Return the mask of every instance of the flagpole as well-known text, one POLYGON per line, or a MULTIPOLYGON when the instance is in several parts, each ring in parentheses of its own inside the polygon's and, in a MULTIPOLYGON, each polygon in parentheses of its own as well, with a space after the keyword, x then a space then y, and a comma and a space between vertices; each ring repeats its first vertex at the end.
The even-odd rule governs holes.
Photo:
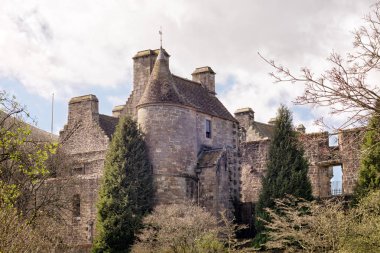
POLYGON ((53 132, 54 122, 53 124, 54 120, 54 93, 52 93, 52 97, 51 110, 51 136, 53 136, 53 132))

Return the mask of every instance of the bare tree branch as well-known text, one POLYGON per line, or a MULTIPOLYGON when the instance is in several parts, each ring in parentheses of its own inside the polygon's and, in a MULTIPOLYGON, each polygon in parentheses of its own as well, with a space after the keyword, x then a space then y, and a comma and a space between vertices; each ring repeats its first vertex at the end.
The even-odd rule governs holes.
POLYGON ((347 119, 339 128, 344 128, 366 124, 370 116, 375 113, 380 114, 379 110, 376 106, 376 101, 380 100, 380 89, 377 83, 368 83, 368 74, 377 73, 380 69, 380 1, 374 7, 371 13, 364 17, 365 24, 353 32, 354 38, 353 45, 354 49, 352 53, 348 53, 346 58, 335 52, 331 53, 327 60, 332 66, 322 74, 317 76, 309 68, 305 67, 301 69, 300 74, 296 75, 287 68, 273 60, 269 60, 258 53, 263 60, 273 67, 275 71, 269 74, 276 82, 303 83, 305 88, 304 93, 295 99, 294 103, 300 105, 311 105, 329 107, 332 115, 347 113, 351 115, 347 119))

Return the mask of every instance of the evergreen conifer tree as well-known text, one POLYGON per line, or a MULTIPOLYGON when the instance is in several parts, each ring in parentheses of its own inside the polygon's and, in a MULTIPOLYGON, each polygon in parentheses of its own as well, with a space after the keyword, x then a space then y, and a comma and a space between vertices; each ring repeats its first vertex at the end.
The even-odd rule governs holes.
MULTIPOLYGON (((256 216, 266 220, 268 219, 264 209, 267 208, 273 208, 275 204, 274 199, 281 198, 288 194, 308 200, 312 199, 312 190, 310 181, 308 177, 308 163, 304 156, 304 152, 297 138, 297 134, 293 129, 291 111, 282 105, 279 109, 274 128, 274 136, 270 143, 267 166, 267 170, 265 175, 262 179, 262 188, 256 208, 256 216)), ((256 219, 256 229, 258 233, 263 230, 263 224, 256 219)))
MULTIPOLYGON (((363 143, 361 148, 362 154, 360 165, 358 183, 354 193, 356 201, 355 202, 366 195, 372 190, 380 189, 380 115, 375 112, 372 117, 367 127, 367 130, 364 136, 363 143)), ((380 101, 377 101, 376 109, 377 107, 380 111, 380 101)))
POLYGON ((114 134, 106 157, 102 184, 99 193, 99 197, 97 205, 98 213, 96 229, 97 229, 97 234, 92 252, 128 252, 135 238, 136 231, 141 228, 142 218, 151 209, 153 194, 152 171, 148 159, 147 149, 142 135, 138 129, 136 123, 130 117, 121 117, 114 134))

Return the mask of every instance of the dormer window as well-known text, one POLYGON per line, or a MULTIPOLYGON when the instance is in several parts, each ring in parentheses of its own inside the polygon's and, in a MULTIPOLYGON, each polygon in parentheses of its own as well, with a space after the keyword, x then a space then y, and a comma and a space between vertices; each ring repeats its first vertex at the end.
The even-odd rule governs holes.
POLYGON ((211 124, 211 120, 206 119, 206 130, 205 128, 206 132, 206 138, 211 138, 211 128, 212 130, 211 124))

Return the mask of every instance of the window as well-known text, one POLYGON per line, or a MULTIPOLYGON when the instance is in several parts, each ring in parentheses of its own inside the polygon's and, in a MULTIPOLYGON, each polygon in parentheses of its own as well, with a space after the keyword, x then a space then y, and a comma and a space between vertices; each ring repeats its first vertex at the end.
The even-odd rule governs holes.
POLYGON ((84 174, 84 167, 80 166, 77 166, 73 168, 72 171, 72 175, 79 175, 84 174))
POLYGON ((211 121, 207 119, 206 120, 206 138, 211 138, 211 121))
POLYGON ((342 165, 337 165, 339 166, 333 166, 332 171, 332 177, 330 181, 331 189, 331 195, 335 196, 343 194, 342 180, 343 174, 342 165))
POLYGON ((338 136, 339 138, 338 134, 329 134, 329 140, 328 138, 329 143, 329 147, 338 147, 339 145, 339 140, 338 136))
POLYGON ((84 163, 77 163, 76 165, 75 163, 71 169, 71 175, 73 176, 77 175, 81 175, 85 174, 86 166, 86 164, 84 163))
POLYGON ((80 217, 80 196, 79 194, 75 194, 73 197, 72 203, 73 217, 80 217))

